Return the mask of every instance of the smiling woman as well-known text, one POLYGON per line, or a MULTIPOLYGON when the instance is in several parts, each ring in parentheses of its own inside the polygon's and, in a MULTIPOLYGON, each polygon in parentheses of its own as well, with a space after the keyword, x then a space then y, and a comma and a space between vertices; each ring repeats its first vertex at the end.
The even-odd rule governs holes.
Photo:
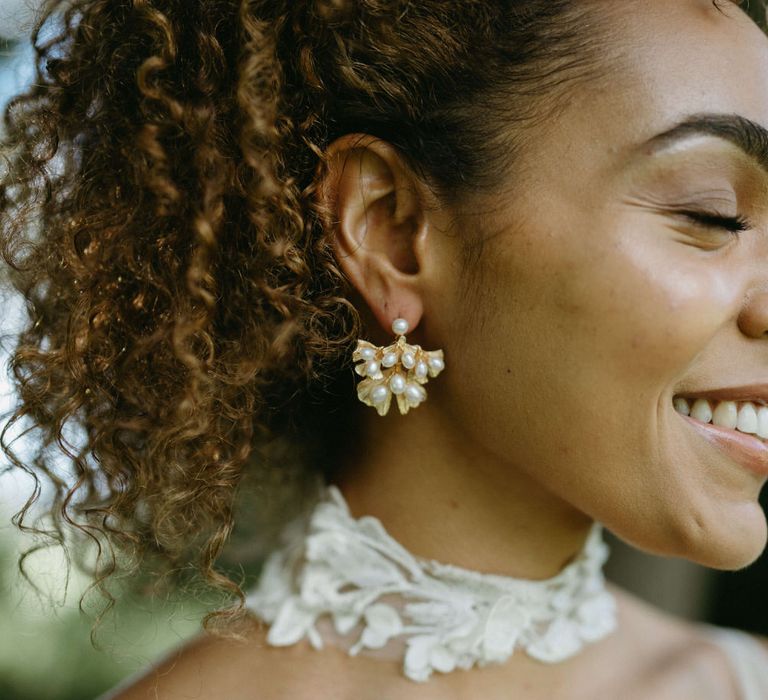
POLYGON ((74 0, 62 4, 62 32, 41 47, 36 83, 8 106, 0 198, 0 241, 14 284, 26 299, 30 323, 18 337, 11 363, 20 400, 0 439, 10 463, 56 485, 52 536, 70 526, 104 545, 93 575, 101 590, 113 572, 194 567, 237 602, 210 615, 200 635, 109 695, 114 698, 179 697, 268 698, 676 698, 755 700, 768 696, 768 654, 755 636, 668 616, 604 581, 604 526, 638 549, 732 571, 752 563, 765 547, 767 527, 757 498, 768 476, 765 408, 768 404, 768 37, 736 3, 693 0, 620 3, 603 0, 432 1, 74 0), (246 591, 215 566, 236 525, 268 520, 278 532, 254 586, 246 591), (25 463, 12 447, 16 424, 40 431, 39 453, 25 463), (51 447, 65 451, 73 478, 63 481, 51 447), (287 491, 311 496, 291 513, 281 510, 287 491), (63 435, 71 425, 80 429, 77 443, 63 435))

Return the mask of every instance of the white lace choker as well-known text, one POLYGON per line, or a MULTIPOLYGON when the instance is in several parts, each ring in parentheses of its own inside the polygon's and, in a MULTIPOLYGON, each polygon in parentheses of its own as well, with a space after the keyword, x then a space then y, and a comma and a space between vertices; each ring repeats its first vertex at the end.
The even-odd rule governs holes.
POLYGON ((346 648, 350 655, 369 650, 398 649, 397 658, 403 657, 403 674, 415 681, 426 681, 434 670, 444 672, 506 661, 517 647, 541 662, 553 663, 569 658, 587 643, 602 639, 618 627, 614 596, 606 590, 602 567, 610 552, 602 537, 602 525, 595 520, 581 552, 554 577, 544 580, 529 580, 478 572, 412 555, 386 532, 381 522, 371 515, 354 519, 338 487, 329 484, 305 523, 295 522, 285 530, 283 544, 267 557, 257 587, 246 596, 247 607, 271 626, 266 641, 275 646, 291 645, 306 637, 315 649, 323 648, 324 640, 346 648))

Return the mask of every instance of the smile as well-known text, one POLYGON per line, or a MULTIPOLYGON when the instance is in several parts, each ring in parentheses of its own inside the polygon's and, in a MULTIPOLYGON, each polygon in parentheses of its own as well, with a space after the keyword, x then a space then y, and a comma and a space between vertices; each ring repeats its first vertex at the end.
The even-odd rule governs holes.
POLYGON ((768 475, 768 407, 751 402, 717 401, 703 399, 676 397, 673 402, 677 413, 702 436, 732 459, 751 471, 764 477, 768 475))
POLYGON ((711 424, 730 430, 753 435, 762 441, 768 440, 768 406, 761 405, 750 401, 718 401, 701 398, 690 398, 676 397, 673 402, 676 411, 685 416, 689 416, 702 423, 711 424))

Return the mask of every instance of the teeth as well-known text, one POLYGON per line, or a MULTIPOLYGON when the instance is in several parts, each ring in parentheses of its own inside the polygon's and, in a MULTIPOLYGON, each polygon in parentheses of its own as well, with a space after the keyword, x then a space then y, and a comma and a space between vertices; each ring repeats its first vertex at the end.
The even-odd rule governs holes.
POLYGON ((712 423, 719 426, 758 436, 763 439, 768 439, 768 406, 759 406, 749 402, 722 401, 710 403, 707 399, 695 399, 692 404, 689 400, 677 396, 673 401, 675 410, 684 415, 689 415, 697 420, 707 423, 712 423))
POLYGON ((712 420, 712 412, 709 403, 706 399, 696 399, 693 404, 690 415, 696 419, 707 423, 712 420))
POLYGON ((745 403, 739 408, 738 412, 737 423, 735 427, 740 431, 746 433, 757 434, 757 412, 754 406, 750 403, 745 403))
POLYGON ((716 406, 713 412, 712 419, 712 423, 719 426, 730 429, 736 429, 738 422, 738 408, 735 402, 729 401, 720 401, 716 406))
POLYGON ((758 409, 757 414, 757 431, 758 435, 762 438, 768 439, 768 407, 763 406, 758 409))

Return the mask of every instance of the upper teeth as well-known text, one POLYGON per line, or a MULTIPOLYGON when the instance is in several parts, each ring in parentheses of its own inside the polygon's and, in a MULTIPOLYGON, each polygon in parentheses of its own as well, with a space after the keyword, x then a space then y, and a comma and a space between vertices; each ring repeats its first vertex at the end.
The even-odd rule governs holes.
POLYGON ((768 438, 768 407, 749 402, 721 401, 708 400, 703 398, 688 400, 677 396, 673 401, 675 410, 685 415, 689 415, 697 420, 755 435, 765 439, 768 438))

